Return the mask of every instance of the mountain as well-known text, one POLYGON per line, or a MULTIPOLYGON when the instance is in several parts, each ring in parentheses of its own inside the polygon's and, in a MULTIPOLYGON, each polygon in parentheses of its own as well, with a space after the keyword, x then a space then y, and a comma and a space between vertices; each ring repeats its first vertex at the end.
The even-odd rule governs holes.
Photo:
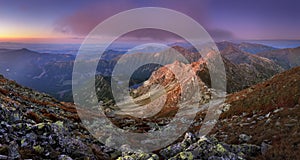
MULTIPOLYGON (((47 95, 22 86, 13 81, 8 80, 0 75, 0 118, 1 122, 0 137, 0 157, 6 159, 55 159, 72 158, 109 159, 125 159, 130 157, 135 160, 139 157, 158 159, 166 159, 170 158, 177 159, 195 159, 199 158, 212 159, 221 158, 226 159, 248 159, 253 157, 271 159, 295 159, 299 152, 299 122, 300 88, 300 67, 296 67, 290 70, 276 75, 268 80, 238 92, 228 95, 227 100, 220 106, 226 106, 227 110, 223 110, 219 120, 209 136, 198 138, 194 134, 203 121, 202 112, 197 115, 189 131, 172 144, 152 153, 134 152, 122 152, 105 146, 93 138, 81 123, 76 111, 74 104, 61 102, 47 95)), ((152 73, 148 81, 144 82, 144 85, 132 92, 134 97, 139 98, 138 103, 147 102, 148 97, 142 97, 149 89, 154 91, 160 88, 152 88, 148 85, 161 84, 167 88, 167 100, 165 110, 161 110, 154 118, 136 118, 120 114, 117 109, 113 115, 115 107, 109 104, 105 110, 112 123, 123 129, 138 132, 154 131, 169 123, 170 118, 178 111, 173 107, 180 95, 178 82, 187 87, 192 80, 186 73, 192 70, 196 72, 199 77, 202 95, 198 101, 205 104, 217 93, 209 88, 205 81, 207 73, 204 58, 190 64, 186 64, 176 61, 166 66, 182 74, 183 79, 178 81, 166 67, 162 67, 152 73)), ((234 85, 248 81, 244 76, 250 74, 241 69, 244 64, 236 64, 223 57, 228 77, 232 76, 231 81, 236 80, 235 76, 240 76, 234 85)), ((102 91, 108 88, 110 79, 106 77, 98 76, 96 84, 102 91)), ((86 110, 84 117, 98 116, 86 110)), ((97 92, 98 96, 108 97, 105 92, 97 92)), ((65 68, 65 66, 59 63, 56 65, 65 68)), ((137 115, 136 110, 129 110, 137 115)), ((255 70, 250 66, 249 70, 255 70)), ((190 90, 194 88, 186 88, 190 90)))
MULTIPOLYGON (((0 155, 1 159, 83 159, 87 158, 92 159, 106 160, 111 159, 119 159, 123 160, 128 159, 147 159, 151 158, 155 160, 172 158, 183 159, 186 155, 191 159, 199 157, 206 157, 206 159, 218 158, 233 158, 244 159, 259 154, 260 147, 248 144, 238 145, 233 145, 220 142, 216 139, 211 137, 206 137, 198 138, 192 133, 186 133, 183 139, 177 142, 159 150, 154 153, 149 153, 126 151, 122 152, 106 146, 98 141, 87 131, 77 115, 75 106, 71 103, 60 102, 49 96, 21 86, 13 81, 8 80, 0 75, 0 123, 1 127, 0 132, 0 155), (189 146, 194 148, 186 150, 189 146)), ((125 118, 116 117, 111 119, 113 123, 121 123, 125 124, 121 128, 125 129, 126 126, 130 126, 132 121, 125 118)), ((98 116, 98 114, 84 109, 84 118, 98 116)), ((145 121, 140 127, 145 126, 145 122, 151 128, 158 125, 149 125, 154 122, 145 121)))
POLYGON ((246 156, 245 159, 298 159, 300 141, 299 137, 300 129, 299 124, 300 116, 300 67, 296 67, 287 71, 278 74, 266 81, 227 96, 225 103, 221 104, 216 111, 221 113, 218 121, 208 136, 198 139, 192 134, 198 131, 200 127, 203 127, 203 120, 206 115, 205 111, 200 111, 197 115, 194 122, 191 126, 189 132, 183 137, 181 141, 175 143, 166 149, 160 150, 159 154, 167 157, 174 154, 177 159, 195 159, 199 158, 207 159, 211 153, 209 147, 213 150, 219 146, 223 153, 227 153, 226 159, 238 159, 237 157, 229 156, 231 149, 239 152, 241 156, 246 156), (206 137, 213 137, 216 139, 211 139, 206 137), (213 145, 217 143, 217 147, 213 145), (242 146, 245 148, 240 148, 242 146))
POLYGON ((223 56, 231 62, 235 64, 243 65, 251 67, 254 71, 255 72, 260 73, 260 76, 262 76, 257 78, 265 79, 265 80, 272 76, 273 75, 283 71, 284 69, 280 66, 276 64, 276 63, 269 59, 265 58, 242 51, 239 49, 231 45, 229 46, 228 46, 222 50, 221 51, 221 55, 223 56))
MULTIPOLYGON (((255 84, 266 80, 274 75, 283 71, 283 69, 272 61, 266 58, 264 58, 244 52, 238 49, 233 46, 229 46, 221 51, 221 57, 222 57, 226 73, 227 87, 227 92, 230 93, 242 90, 255 84)), ((208 87, 211 87, 210 81, 210 77, 206 62, 208 62, 202 58, 201 58, 196 61, 194 61, 190 64, 195 72, 208 87)), ((160 72, 162 76, 166 73, 160 72)), ((157 74, 156 72, 152 75, 157 74)))
POLYGON ((278 49, 273 47, 260 44, 250 43, 243 42, 239 44, 238 48, 243 51, 254 54, 262 52, 277 50, 278 49))
MULTIPOLYGON (((202 151, 208 151, 202 157, 211 153, 206 148, 208 144, 218 144, 217 139, 221 141, 220 146, 224 148, 223 152, 228 152, 232 149, 242 152, 240 155, 246 156, 247 159, 255 157, 261 159, 294 159, 298 156, 299 148, 299 134, 300 128, 297 122, 299 121, 300 91, 300 66, 275 75, 271 78, 241 91, 227 95, 226 102, 220 105, 221 116, 215 127, 209 135, 217 138, 214 140, 206 137, 200 140, 193 136, 201 126, 206 112, 200 111, 190 129, 191 133, 185 135, 182 139, 165 149, 161 150, 157 153, 165 158, 172 156, 179 158, 179 156, 197 158, 202 151), (198 148, 199 143, 202 145, 201 150, 198 152, 192 149, 198 148), (238 146, 231 146, 227 144, 233 144, 238 146), (243 153, 246 147, 247 153, 243 153), (244 149, 239 148, 241 144, 244 149)), ((133 97, 136 97, 138 103, 143 103, 147 101, 147 97, 142 97, 150 91, 154 91, 154 95, 159 93, 157 88, 151 89, 151 87, 160 84, 166 89, 167 100, 163 106, 168 106, 157 113, 152 120, 151 118, 143 119, 150 122, 143 122, 136 118, 125 116, 128 119, 133 119, 131 124, 127 124, 119 119, 112 121, 118 126, 122 126, 125 128, 144 132, 150 130, 148 124, 154 122, 158 124, 157 129, 164 125, 168 124, 168 118, 173 116, 177 112, 176 108, 172 108, 179 98, 178 82, 172 73, 168 68, 172 68, 184 72, 189 69, 198 72, 206 68, 204 59, 198 61, 191 64, 186 64, 178 62, 173 63, 154 71, 150 78, 140 87, 133 92, 133 97), (138 129, 133 126, 144 126, 143 130, 138 129)), ((210 89, 203 83, 201 83, 202 77, 200 76, 201 89, 203 92, 203 99, 201 98, 200 103, 206 103, 210 100, 211 95, 215 95, 214 91, 210 89)), ((231 68, 239 68, 238 64, 234 64, 224 58, 226 66, 231 70, 231 68)), ((124 112, 126 113, 138 115, 138 110, 130 109, 124 112)), ((127 156, 135 157, 139 155, 131 154, 127 156)), ((157 106, 152 104, 153 111, 157 106)), ((237 76, 235 72, 231 72, 233 76, 237 76)), ((145 110, 147 114, 150 110, 145 110)), ((184 82, 180 84, 186 85, 184 82)))
MULTIPOLYGON (((74 55, 64 54, 55 54, 41 53, 35 52, 24 48, 16 50, 6 49, 0 49, 0 73, 9 78, 15 80, 19 83, 23 85, 37 90, 43 92, 50 94, 56 98, 66 101, 73 101, 72 93, 71 89, 72 81, 72 74, 75 57, 74 55)), ((108 50, 101 58, 97 70, 101 75, 110 75, 113 67, 118 59, 124 52, 119 51, 108 50)), ((96 58, 96 55, 86 55, 90 60, 90 57, 96 58)), ((90 62, 86 60, 86 65, 88 66, 90 62)))
POLYGON ((264 57, 265 57, 272 60, 278 64, 283 68, 285 69, 289 69, 293 67, 300 66, 300 47, 296 47, 298 48, 292 48, 282 49, 271 51, 258 53, 257 55, 264 57))
POLYGON ((19 83, 26 86, 36 89, 42 92, 45 92, 53 94, 59 90, 65 90, 65 87, 59 88, 58 84, 62 81, 66 80, 71 79, 67 72, 61 73, 64 71, 68 70, 72 71, 72 68, 67 68, 66 69, 67 65, 61 66, 57 66, 56 64, 68 63, 76 58, 72 55, 64 54, 53 54, 41 53, 35 52, 24 48, 17 50, 0 50, 0 73, 9 78, 15 80, 19 83))
MULTIPOLYGON (((196 91, 196 88, 199 87, 201 94, 199 98, 200 103, 207 102, 210 97, 211 93, 208 91, 208 87, 203 83, 201 79, 196 78, 194 75, 193 68, 191 64, 185 64, 176 60, 175 62, 164 66, 153 72, 149 79, 143 83, 144 84, 133 91, 132 95, 135 99, 136 102, 143 104, 148 102, 152 97, 147 94, 151 93, 151 95, 156 97, 157 99, 146 108, 144 112, 147 113, 155 112, 157 108, 156 106, 160 106, 160 102, 163 102, 165 97, 165 102, 162 108, 154 117, 158 117, 171 116, 178 109, 177 106, 180 101, 180 97, 183 99, 191 99, 194 95, 196 91), (185 95, 181 94, 181 91, 185 91, 189 95, 188 98, 184 98, 185 95), (198 84, 200 86, 195 87, 195 80, 198 84), (176 73, 175 77, 174 71, 176 73)), ((127 111, 132 113, 136 112, 136 109, 127 111)), ((192 104, 194 102, 184 102, 192 104)))
MULTIPOLYGON (((177 61, 160 68, 155 71, 154 70, 148 80, 144 81, 141 86, 136 89, 132 91, 132 96, 138 99, 137 101, 143 103, 149 100, 149 96, 145 96, 150 92, 155 95, 156 94, 160 95, 160 90, 166 90, 166 95, 165 109, 171 113, 167 113, 167 111, 163 110, 157 115, 161 117, 160 113, 164 115, 167 114, 171 114, 172 116, 173 109, 168 109, 176 105, 179 99, 179 95, 182 88, 178 86, 187 86, 191 82, 187 79, 194 79, 188 75, 188 71, 193 71, 199 79, 199 84, 202 91, 205 97, 209 97, 213 93, 208 92, 207 88, 211 88, 211 83, 210 72, 207 66, 208 58, 213 56, 215 52, 213 51, 208 54, 207 59, 201 58, 197 61, 187 64, 177 61), (180 76, 175 77, 175 74, 172 72, 177 72, 180 76), (178 80, 182 77, 186 78, 186 80, 178 80), (173 71, 169 70, 173 68, 173 71), (150 88, 154 86, 154 89, 150 88), (186 83, 179 83, 184 82, 186 83)), ((271 60, 246 53, 232 47, 228 49, 224 49, 221 55, 224 63, 225 71, 225 75, 219 75, 221 78, 226 76, 227 86, 227 92, 230 93, 236 92, 268 79, 272 76, 284 70, 279 66, 272 62, 271 60), (227 55, 231 60, 226 59, 227 55)), ((149 109, 155 110, 154 106, 157 105, 153 105, 149 109)), ((136 110, 128 110, 128 112, 136 112, 136 110)), ((203 101, 205 102, 208 100, 203 97, 203 101)), ((218 72, 216 71, 210 71, 213 72, 218 72)))
MULTIPOLYGON (((226 74, 226 80, 227 86, 226 90, 229 94, 230 93, 236 92, 249 87, 253 85, 263 81, 269 78, 277 73, 279 73, 279 71, 275 71, 272 73, 267 74, 261 70, 257 70, 254 65, 237 64, 233 63, 229 60, 222 56, 223 60, 226 74)), ((197 62, 193 63, 194 68, 197 74, 208 87, 212 86, 211 85, 211 81, 209 71, 207 67, 206 61, 201 60, 197 62)))
MULTIPOLYGON (((7 77, 15 80, 19 83, 37 90, 43 92, 50 94, 56 98, 66 101, 73 101, 71 93, 72 78, 73 65, 75 57, 71 55, 63 54, 51 54, 34 52, 27 49, 14 50, 4 49, 0 49, 0 56, 1 60, 0 65, 0 73, 7 77)), ((227 72, 228 72, 228 85, 227 89, 229 93, 243 89, 263 80, 265 80, 273 75, 282 71, 280 67, 271 60, 247 53, 237 48, 237 44, 226 42, 218 44, 223 46, 221 53, 226 60, 224 60, 227 72)), ((146 61, 154 58, 172 63, 168 54, 174 49, 183 55, 190 63, 197 62, 202 56, 194 49, 188 49, 178 46, 172 46, 172 48, 156 53, 144 53, 146 54, 135 53, 124 55, 125 51, 119 51, 109 50, 105 52, 98 63, 97 70, 97 74, 106 77, 110 77, 114 67, 121 58, 125 64, 135 59, 137 61, 146 61)), ((137 69, 131 77, 130 85, 133 89, 139 86, 151 76, 152 72, 157 70, 161 65, 156 64, 146 64, 137 69)), ((95 60, 98 56, 88 54, 85 63, 88 68, 91 60, 95 60)), ((203 73, 203 69, 200 74, 204 75, 203 80, 209 86, 208 70, 203 73)))
POLYGON ((0 52, 0 58, 4 60, 6 60, 10 62, 16 62, 31 63, 38 65, 39 65, 50 62, 57 61, 65 61, 74 60, 75 57, 73 55, 65 54, 56 54, 40 53, 23 48, 23 49, 14 50, 6 49, 2 49, 0 52))
POLYGON ((176 50, 178 52, 182 54, 190 63, 198 61, 201 57, 201 53, 200 55, 199 52, 198 52, 193 48, 186 48, 178 46, 172 46, 171 48, 176 50))
POLYGON ((219 49, 219 50, 223 50, 223 49, 228 47, 229 46, 234 46, 236 48, 240 49, 242 51, 247 52, 253 54, 259 53, 262 52, 273 51, 278 49, 276 48, 260 44, 252 43, 243 42, 241 43, 235 43, 227 41, 222 41, 224 42, 217 42, 216 44, 219 49))

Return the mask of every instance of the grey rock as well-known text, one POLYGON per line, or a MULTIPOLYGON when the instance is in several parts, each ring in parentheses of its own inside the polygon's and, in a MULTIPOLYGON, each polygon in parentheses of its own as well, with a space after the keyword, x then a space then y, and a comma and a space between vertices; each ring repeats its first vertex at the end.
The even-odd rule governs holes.
POLYGON ((8 156, 4 155, 0 155, 0 160, 7 160, 8 158, 8 156))
POLYGON ((268 151, 268 148, 269 150, 272 146, 266 142, 263 141, 261 145, 261 153, 264 154, 268 151))
POLYGON ((240 134, 239 137, 239 141, 242 142, 248 142, 252 137, 246 134, 240 134))
POLYGON ((14 141, 13 140, 9 146, 9 157, 13 159, 16 159, 21 158, 21 157, 18 151, 18 146, 16 142, 14 141))
POLYGON ((60 155, 58 158, 58 160, 74 160, 72 158, 66 155, 60 155))

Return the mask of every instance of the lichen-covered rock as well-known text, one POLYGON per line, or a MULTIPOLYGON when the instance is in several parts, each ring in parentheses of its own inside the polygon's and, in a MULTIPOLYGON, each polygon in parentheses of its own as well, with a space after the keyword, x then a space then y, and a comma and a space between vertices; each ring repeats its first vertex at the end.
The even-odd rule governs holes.
POLYGON ((74 160, 72 158, 66 155, 60 155, 58 158, 58 160, 74 160))
POLYGON ((252 137, 246 134, 240 134, 239 137, 239 141, 242 142, 248 142, 252 137))
POLYGON ((116 160, 157 160, 159 159, 158 155, 154 154, 152 154, 140 152, 135 153, 131 152, 123 152, 121 157, 117 157, 119 158, 116 160))
POLYGON ((201 138, 191 144, 187 144, 185 139, 181 142, 161 150, 160 154, 165 158, 169 158, 177 160, 186 159, 244 159, 247 157, 254 156, 259 154, 260 147, 258 146, 248 144, 236 145, 231 145, 220 142, 217 139, 209 137, 201 137, 201 138), (171 150, 172 146, 174 148, 175 146, 181 149, 174 150, 171 150), (177 151, 176 153, 174 152, 177 151))
MULTIPOLYGON (((51 97, 21 86, 12 81, 0 77, 0 153, 1 157, 8 157, 5 159, 111 159, 110 153, 106 153, 108 147, 107 147, 100 143, 83 128, 78 122, 78 116, 74 107, 74 106, 59 102, 51 97)), ((114 156, 116 158, 121 154, 114 156)))
POLYGON ((194 154, 193 156, 192 152, 187 152, 183 151, 185 152, 181 152, 174 157, 170 158, 170 160, 193 160, 194 158, 194 154))
POLYGON ((161 159, 182 160, 204 159, 213 160, 217 159, 224 160, 240 160, 260 154, 260 147, 258 146, 248 144, 236 145, 231 145, 224 143, 220 142, 216 139, 211 137, 206 137, 196 138, 196 136, 191 133, 187 133, 182 141, 178 143, 169 146, 165 148, 160 150, 159 155, 144 153, 140 152, 136 153, 123 153, 121 157, 118 158, 119 160, 152 159, 158 158, 158 155, 161 159))

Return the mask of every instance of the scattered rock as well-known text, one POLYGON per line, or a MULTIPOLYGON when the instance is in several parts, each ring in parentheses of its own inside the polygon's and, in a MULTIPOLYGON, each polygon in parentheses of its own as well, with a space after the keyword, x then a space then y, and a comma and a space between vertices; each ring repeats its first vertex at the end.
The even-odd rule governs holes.
POLYGON ((272 112, 275 113, 279 112, 283 110, 283 108, 280 108, 276 109, 272 112))
POLYGON ((9 157, 13 159, 17 159, 21 158, 21 155, 19 154, 18 147, 17 143, 14 141, 12 141, 9 146, 9 154, 8 152, 9 157))
POLYGON ((270 120, 272 119, 268 118, 265 123, 266 124, 268 124, 272 121, 270 120))
POLYGON ((252 137, 246 134, 240 134, 239 137, 239 141, 242 142, 248 142, 252 137))
POLYGON ((267 118, 269 118, 269 117, 271 113, 270 112, 264 116, 267 118))
POLYGON ((121 157, 118 157, 117 160, 147 160, 145 159, 150 160, 159 160, 159 159, 158 155, 154 154, 150 154, 141 152, 136 153, 130 152, 123 152, 121 157))
POLYGON ((60 155, 58 158, 58 160, 74 160, 72 158, 66 155, 60 155))
POLYGON ((0 155, 0 160, 7 160, 8 158, 8 156, 4 155, 0 155))
POLYGON ((268 142, 263 141, 261 145, 261 153, 264 154, 268 151, 267 150, 271 148, 272 146, 267 143, 268 142))

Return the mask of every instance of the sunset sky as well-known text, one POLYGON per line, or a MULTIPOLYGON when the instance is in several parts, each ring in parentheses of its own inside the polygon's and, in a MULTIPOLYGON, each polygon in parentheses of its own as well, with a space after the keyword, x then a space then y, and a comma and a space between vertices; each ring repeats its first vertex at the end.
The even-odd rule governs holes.
POLYGON ((236 0, 192 0, 188 1, 170 0, 159 1, 149 0, 125 0, 119 1, 115 0, 99 1, 88 0, 82 1, 39 0, 0 0, 0 41, 11 42, 27 42, 80 43, 82 40, 94 27, 105 19, 119 12, 139 7, 163 7, 173 9, 185 13, 200 23, 211 35, 214 39, 219 40, 237 39, 246 40, 279 39, 291 40, 300 39, 300 9, 299 11, 300 1, 294 0, 267 0, 263 1, 259 0, 250 0, 246 1, 236 0))

